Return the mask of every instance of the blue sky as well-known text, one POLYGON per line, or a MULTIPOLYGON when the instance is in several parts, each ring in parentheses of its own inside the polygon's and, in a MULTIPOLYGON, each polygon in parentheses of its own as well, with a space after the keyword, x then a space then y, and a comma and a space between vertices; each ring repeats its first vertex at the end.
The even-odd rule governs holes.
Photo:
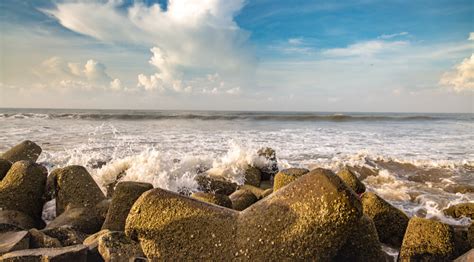
POLYGON ((453 112, 472 112, 474 83, 473 28, 474 4, 470 1, 315 1, 225 0, 124 1, 118 0, 86 1, 43 0, 31 1, 5 0, 0 2, 1 35, 0 105, 7 107, 43 107, 168 109, 346 111, 453 112))

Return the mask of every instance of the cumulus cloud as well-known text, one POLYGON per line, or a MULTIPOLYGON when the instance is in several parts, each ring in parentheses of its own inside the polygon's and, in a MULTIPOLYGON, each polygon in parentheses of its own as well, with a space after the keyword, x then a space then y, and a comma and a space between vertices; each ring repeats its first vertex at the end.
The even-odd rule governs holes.
POLYGON ((474 54, 471 54, 471 57, 465 59, 455 67, 453 71, 445 72, 440 80, 440 84, 448 87, 457 92, 460 92, 466 90, 474 90, 474 54))
POLYGON ((149 62, 157 71, 153 75, 138 74, 138 87, 148 90, 188 92, 193 88, 190 84, 198 71, 203 74, 218 72, 222 75, 241 75, 244 79, 246 74, 253 70, 254 59, 247 45, 248 33, 238 27, 234 20, 234 16, 240 11, 244 4, 245 0, 207 0, 203 1, 187 0, 170 0, 165 11, 158 4, 146 5, 139 0, 124 8, 120 1, 113 1, 99 2, 82 0, 71 2, 59 2, 54 9, 44 11, 54 16, 65 28, 97 39, 107 43, 138 45, 151 48, 152 56, 149 62), (193 77, 186 73, 194 72, 193 77))
POLYGON ((395 51, 399 49, 408 45, 409 43, 406 41, 397 41, 375 40, 371 40, 369 41, 361 42, 350 45, 344 48, 336 48, 324 50, 322 54, 326 56, 337 57, 368 56, 372 56, 384 52, 395 51))
POLYGON ((68 62, 59 57, 51 57, 41 63, 39 67, 34 70, 35 75, 39 78, 42 83, 37 83, 43 86, 58 87, 68 89, 80 89, 84 90, 101 89, 123 90, 124 88, 120 80, 118 79, 113 79, 107 74, 105 65, 93 59, 89 59, 83 64, 75 62, 68 62))

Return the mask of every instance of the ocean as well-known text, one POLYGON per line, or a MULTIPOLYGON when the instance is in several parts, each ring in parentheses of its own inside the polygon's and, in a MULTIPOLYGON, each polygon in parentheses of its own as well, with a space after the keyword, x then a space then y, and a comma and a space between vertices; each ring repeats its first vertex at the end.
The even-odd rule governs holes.
MULTIPOLYGON (((155 186, 175 191, 185 188, 192 191, 198 189, 194 178, 199 171, 210 169, 221 174, 238 183, 243 183, 241 168, 248 164, 258 165, 262 160, 257 155, 257 149, 270 146, 276 151, 279 168, 304 167, 311 169, 317 167, 329 168, 336 171, 347 165, 367 167, 378 171, 378 176, 369 176, 363 181, 369 190, 375 192, 408 214, 438 219, 451 224, 465 225, 469 223, 468 219, 454 219, 444 216, 442 210, 453 203, 474 202, 474 114, 437 114, 298 112, 243 112, 104 110, 29 109, 0 109, 0 153, 27 138, 41 145, 43 152, 38 161, 46 166, 49 170, 73 164, 85 166, 102 188, 116 178, 120 172, 126 171, 122 180, 150 182, 155 186)), ((55 214, 50 210, 55 206, 50 204, 51 209, 46 208, 44 216, 48 221, 55 214)))

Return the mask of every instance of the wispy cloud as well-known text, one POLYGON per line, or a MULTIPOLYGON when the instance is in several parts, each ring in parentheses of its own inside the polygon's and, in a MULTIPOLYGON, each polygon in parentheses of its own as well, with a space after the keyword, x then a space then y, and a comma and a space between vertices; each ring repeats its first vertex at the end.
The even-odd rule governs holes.
POLYGON ((390 39, 398 37, 410 35, 409 34, 408 32, 399 32, 401 33, 387 34, 383 34, 377 38, 381 39, 390 39))
POLYGON ((323 55, 331 57, 339 57, 362 56, 372 56, 384 52, 395 51, 401 48, 409 45, 409 42, 405 41, 396 41, 374 40, 359 42, 348 46, 343 48, 338 48, 328 49, 322 52, 323 55))

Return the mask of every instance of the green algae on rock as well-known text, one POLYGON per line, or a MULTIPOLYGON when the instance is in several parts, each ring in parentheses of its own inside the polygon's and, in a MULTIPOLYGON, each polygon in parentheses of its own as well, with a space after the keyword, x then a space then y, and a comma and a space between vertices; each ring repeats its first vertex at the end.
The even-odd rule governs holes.
POLYGON ((446 224, 436 221, 416 217, 412 217, 409 221, 400 251, 399 257, 400 261, 450 261, 454 259, 456 249, 455 245, 454 232, 452 227, 446 224))
POLYGON ((247 208, 253 204, 258 201, 257 197, 250 191, 243 189, 239 189, 230 195, 229 197, 232 203, 232 208, 235 210, 241 211, 247 208))
POLYGON ((195 179, 199 187, 198 189, 201 191, 205 192, 216 193, 221 194, 228 195, 232 194, 237 188, 239 186, 235 183, 228 181, 223 178, 215 177, 203 174, 195 177, 195 179))
POLYGON ((98 238, 98 251, 102 258, 106 261, 134 261, 133 259, 137 257, 143 257, 144 255, 139 244, 132 240, 127 237, 124 232, 118 231, 111 231, 101 235, 98 238))
POLYGON ((104 223, 101 229, 108 229, 114 231, 124 231, 125 226, 125 222, 129 212, 132 206, 139 197, 145 192, 153 188, 153 184, 127 181, 118 183, 113 194, 112 200, 104 223))
POLYGON ((364 214, 361 219, 354 225, 345 244, 339 251, 334 261, 372 262, 387 261, 387 255, 382 251, 381 244, 378 237, 374 222, 364 214))
POLYGON ((409 219, 407 215, 384 200, 372 192, 365 192, 361 197, 363 208, 363 213, 373 220, 377 229, 378 235, 381 242, 390 245, 397 247, 400 247, 402 242, 409 219))
POLYGON ((91 208, 106 198, 94 180, 85 168, 81 166, 74 165, 53 170, 48 178, 48 185, 47 185, 49 197, 56 197, 56 213, 58 216, 66 210, 66 207, 82 207, 91 208))
POLYGON ((14 163, 2 181, 0 181, 0 210, 14 210, 22 212, 34 219, 37 226, 41 224, 41 216, 43 208, 43 199, 44 189, 47 177, 47 172, 45 168, 38 164, 27 161, 19 161, 14 163))
POLYGON ((474 220, 474 203, 461 203, 459 204, 453 205, 443 210, 444 214, 448 215, 454 218, 467 217, 474 220))
POLYGON ((365 192, 366 188, 365 186, 350 169, 346 168, 345 168, 340 171, 337 174, 346 184, 348 187, 352 189, 355 193, 360 194, 364 192, 365 192))
POLYGON ((304 168, 288 168, 290 169, 286 169, 282 170, 276 174, 274 179, 273 190, 274 192, 283 187, 294 181, 298 178, 309 172, 309 170, 304 168))
POLYGON ((12 163, 19 161, 25 160, 26 161, 36 162, 38 158, 42 151, 41 147, 39 146, 35 143, 31 141, 27 140, 26 140, 16 145, 5 152, 0 156, 0 158, 6 159, 12 163))
POLYGON ((28 231, 30 235, 30 248, 51 248, 60 247, 62 246, 59 240, 55 238, 51 237, 36 229, 31 229, 28 231))
POLYGON ((247 166, 244 170, 244 177, 245 181, 244 184, 251 185, 257 187, 260 185, 261 181, 261 172, 258 168, 251 166, 247 166))
POLYGON ((196 192, 192 194, 191 193, 191 197, 201 201, 209 203, 228 208, 232 208, 232 203, 229 197, 225 195, 221 194, 208 193, 204 192, 196 192))

